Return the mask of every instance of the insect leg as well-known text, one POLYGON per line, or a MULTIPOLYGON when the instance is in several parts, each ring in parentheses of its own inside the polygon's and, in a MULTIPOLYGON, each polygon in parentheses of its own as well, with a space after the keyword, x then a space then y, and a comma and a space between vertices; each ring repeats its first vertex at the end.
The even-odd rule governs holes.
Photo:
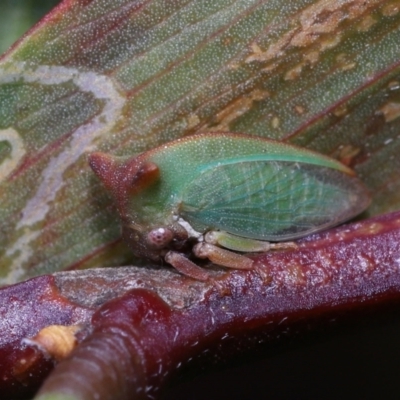
POLYGON ((184 275, 201 281, 207 281, 211 276, 202 268, 198 266, 178 252, 170 251, 164 257, 165 261, 171 265, 177 270, 184 275))
POLYGON ((206 258, 218 265, 224 266, 229 268, 246 270, 250 270, 254 269, 253 262, 250 258, 244 256, 218 247, 208 243, 201 242, 197 244, 193 247, 193 252, 197 257, 202 258, 206 258))
POLYGON ((296 249, 297 245, 293 242, 271 243, 267 241, 263 241, 254 239, 237 236, 224 231, 209 231, 205 236, 205 241, 210 244, 216 245, 233 250, 243 252, 266 252, 272 249, 296 249))
POLYGON ((299 246, 294 242, 281 242, 279 243, 270 243, 270 249, 278 250, 281 249, 283 250, 294 249, 294 250, 299 248, 299 246))

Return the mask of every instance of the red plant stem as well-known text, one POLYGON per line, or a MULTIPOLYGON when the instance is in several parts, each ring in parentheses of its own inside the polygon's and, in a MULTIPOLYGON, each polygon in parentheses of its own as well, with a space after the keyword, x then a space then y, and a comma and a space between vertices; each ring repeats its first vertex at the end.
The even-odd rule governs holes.
POLYGON ((151 290, 135 289, 106 304, 92 316, 93 334, 78 347, 73 357, 56 367, 54 374, 49 378, 41 390, 41 394, 62 393, 84 400, 95 399, 94 394, 88 392, 87 388, 95 388, 101 399, 127 399, 154 398, 167 377, 194 358, 208 355, 219 357, 241 349, 247 349, 260 341, 271 340, 306 320, 322 320, 324 316, 368 308, 373 304, 383 304, 400 298, 400 213, 395 213, 308 237, 300 242, 298 250, 268 253, 257 257, 260 269, 270 277, 266 280, 259 273, 252 271, 235 271, 218 278, 218 285, 209 289, 201 300, 179 310, 170 306, 151 290), (86 368, 82 358, 98 368, 86 368))

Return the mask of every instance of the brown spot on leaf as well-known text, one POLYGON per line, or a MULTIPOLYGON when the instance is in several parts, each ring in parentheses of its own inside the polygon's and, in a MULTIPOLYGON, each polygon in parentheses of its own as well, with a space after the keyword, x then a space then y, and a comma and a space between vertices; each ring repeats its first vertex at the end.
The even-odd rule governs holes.
POLYGON ((300 76, 303 69, 304 63, 302 63, 297 65, 286 73, 284 77, 285 80, 294 80, 298 78, 300 76))
POLYGON ((341 118, 348 114, 348 110, 346 105, 339 105, 333 112, 333 113, 336 117, 341 118))
POLYGON ((275 117, 272 118, 271 124, 274 129, 275 129, 279 128, 280 122, 279 118, 275 116, 275 117))
POLYGON ((383 114, 384 118, 386 122, 390 122, 393 121, 399 117, 400 117, 400 103, 394 102, 389 102, 384 105, 384 106, 380 108, 378 112, 383 114))
POLYGON ((377 21, 371 15, 367 15, 366 17, 362 19, 362 20, 358 26, 359 31, 364 32, 368 31, 377 21))
POLYGON ((305 109, 304 107, 300 105, 296 105, 295 108, 296 113, 300 115, 304 114, 305 113, 305 109))
POLYGON ((216 121, 217 125, 212 127, 206 126, 202 131, 230 131, 230 124, 239 117, 241 116, 251 109, 254 101, 261 101, 269 96, 269 92, 257 89, 244 96, 240 96, 240 97, 229 104, 222 110, 216 115, 216 121))
POLYGON ((315 42, 320 35, 334 32, 337 28, 344 17, 344 13, 341 11, 336 11, 332 10, 332 7, 329 7, 330 3, 326 4, 325 2, 319 2, 304 11, 300 19, 301 29, 293 38, 290 42, 291 46, 300 47, 306 47, 315 42))
POLYGON ((362 151, 359 147, 355 147, 351 145, 342 145, 344 146, 340 146, 337 152, 338 153, 333 156, 336 158, 344 164, 348 166, 352 165, 353 163, 354 158, 362 151))
POLYGON ((345 71, 353 69, 355 66, 356 68, 357 63, 350 59, 348 55, 344 53, 340 53, 336 58, 337 63, 338 67, 340 70, 345 71))
POLYGON ((319 58, 319 54, 321 54, 317 51, 314 50, 304 54, 304 59, 309 62, 308 63, 312 65, 312 64, 316 64, 319 58))
MULTIPOLYGON (((285 80, 292 80, 298 78, 306 65, 313 64, 317 62, 321 53, 338 45, 342 41, 341 26, 344 22, 348 25, 355 24, 362 20, 361 27, 365 29, 369 28, 373 22, 368 16, 371 8, 375 7, 377 1, 371 1, 367 2, 358 0, 343 2, 332 2, 320 1, 311 5, 303 10, 291 23, 292 28, 275 41, 268 42, 268 46, 264 51, 261 45, 253 42, 250 47, 251 52, 245 61, 246 63, 257 62, 266 63, 263 71, 270 71, 276 69, 280 63, 285 59, 285 54, 294 49, 304 49, 301 54, 302 60, 285 73, 285 80)), ((356 64, 350 61, 345 63, 340 67, 344 70, 354 68, 356 64)))
POLYGON ((190 114, 187 118, 187 128, 190 129, 194 128, 196 126, 200 123, 200 118, 195 114, 190 114))
POLYGON ((394 1, 387 4, 385 5, 382 11, 382 14, 387 17, 396 15, 400 10, 400 5, 398 1, 394 1))

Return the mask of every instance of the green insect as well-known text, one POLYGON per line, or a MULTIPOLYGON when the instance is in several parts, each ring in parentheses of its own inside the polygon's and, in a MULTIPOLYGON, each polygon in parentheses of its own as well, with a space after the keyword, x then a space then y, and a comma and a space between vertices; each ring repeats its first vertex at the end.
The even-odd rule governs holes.
POLYGON ((132 158, 115 158, 103 153, 94 153, 89 156, 90 165, 114 196, 122 222, 123 237, 137 256, 157 261, 166 261, 182 273, 200 280, 207 280, 210 274, 191 261, 191 257, 206 258, 219 265, 240 269, 255 269, 253 260, 242 253, 267 251, 272 248, 288 248, 297 246, 289 241, 336 225, 355 216, 367 208, 370 202, 370 194, 352 170, 335 160, 311 151, 283 143, 262 138, 230 133, 207 133, 180 139, 158 147, 132 158))

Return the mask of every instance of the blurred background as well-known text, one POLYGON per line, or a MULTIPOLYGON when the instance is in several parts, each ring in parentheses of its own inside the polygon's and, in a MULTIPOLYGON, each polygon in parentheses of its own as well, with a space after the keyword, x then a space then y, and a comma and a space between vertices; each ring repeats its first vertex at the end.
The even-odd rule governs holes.
POLYGON ((59 0, 1 0, 0 13, 0 54, 4 53, 11 45, 56 5, 61 1, 59 0))

